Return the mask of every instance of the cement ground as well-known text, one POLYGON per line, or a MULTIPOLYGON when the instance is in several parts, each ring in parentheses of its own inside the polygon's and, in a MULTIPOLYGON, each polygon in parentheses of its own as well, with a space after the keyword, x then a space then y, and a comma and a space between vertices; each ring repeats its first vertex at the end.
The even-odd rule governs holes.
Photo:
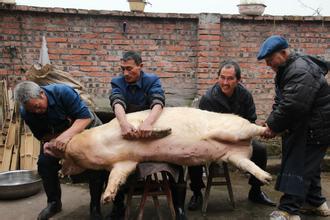
MULTIPOLYGON (((200 211, 187 211, 188 220, 261 220, 268 219, 268 215, 274 208, 261 205, 257 205, 252 203, 247 200, 247 196, 249 188, 247 177, 240 172, 233 172, 231 176, 236 204, 235 210, 230 205, 226 188, 223 186, 216 186, 212 188, 207 212, 207 216, 203 217, 200 211)), ((63 204, 63 211, 51 219, 55 220, 89 220, 89 192, 86 184, 62 184, 63 204)), ((0 201, 0 220, 35 220, 41 209, 45 207, 46 199, 44 192, 41 192, 28 198, 9 201, 0 201)), ((149 199, 145 209, 144 219, 151 220, 158 219, 151 199, 149 199)), ((323 194, 330 199, 330 173, 322 173, 322 178, 323 194)), ((279 200, 281 193, 274 191, 274 180, 271 185, 262 188, 275 202, 279 200)), ((169 215, 169 211, 164 198, 160 197, 161 210, 164 219, 170 219, 169 215)), ((133 201, 132 219, 136 219, 139 201, 136 197, 133 201)), ((330 220, 330 218, 307 216, 302 216, 302 220, 330 220)), ((102 207, 104 216, 109 213, 111 209, 111 204, 107 204, 102 207)), ((188 203, 192 192, 188 189, 186 204, 188 203)))

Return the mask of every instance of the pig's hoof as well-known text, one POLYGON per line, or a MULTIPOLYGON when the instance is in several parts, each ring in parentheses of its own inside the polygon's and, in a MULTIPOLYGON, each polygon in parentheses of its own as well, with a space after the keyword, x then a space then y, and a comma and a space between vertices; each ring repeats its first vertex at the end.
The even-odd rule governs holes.
POLYGON ((265 172, 262 172, 258 173, 256 177, 263 183, 268 185, 268 183, 269 185, 272 179, 272 177, 269 173, 265 172))
POLYGON ((104 193, 103 195, 103 199, 102 200, 103 204, 109 203, 114 200, 115 196, 115 194, 109 193, 104 193))

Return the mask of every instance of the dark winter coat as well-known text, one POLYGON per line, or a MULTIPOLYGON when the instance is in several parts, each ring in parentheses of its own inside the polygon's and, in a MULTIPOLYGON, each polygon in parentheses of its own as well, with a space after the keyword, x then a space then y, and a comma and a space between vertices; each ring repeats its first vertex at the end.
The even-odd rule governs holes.
POLYGON ((206 110, 221 113, 232 113, 240 116, 248 120, 253 123, 257 120, 255 105, 251 94, 242 84, 238 84, 234 91, 233 95, 231 97, 227 97, 222 91, 218 83, 209 89, 206 93, 201 99, 199 105, 199 109, 206 110))
POLYGON ((275 102, 273 109, 266 122, 271 129, 275 132, 284 132, 282 138, 282 163, 281 172, 277 180, 276 189, 289 194, 296 195, 303 195, 304 187, 303 178, 305 151, 307 145, 315 145, 315 147, 326 146, 330 146, 330 91, 329 86, 324 76, 327 74, 328 70, 326 64, 316 58, 293 53, 289 57, 286 63, 279 68, 275 78, 276 93, 275 102))

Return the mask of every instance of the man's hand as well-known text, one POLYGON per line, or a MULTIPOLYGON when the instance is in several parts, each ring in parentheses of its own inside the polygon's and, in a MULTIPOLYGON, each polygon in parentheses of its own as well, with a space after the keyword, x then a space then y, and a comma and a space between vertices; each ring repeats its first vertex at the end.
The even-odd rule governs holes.
POLYGON ((146 138, 150 137, 152 132, 153 127, 152 126, 152 125, 144 121, 143 124, 142 122, 138 128, 138 132, 137 130, 139 137, 146 138))
POLYGON ((43 151, 45 155, 50 156, 57 158, 63 158, 64 156, 64 151, 57 149, 56 144, 55 146, 55 142, 49 141, 51 142, 46 142, 43 146, 43 151))
POLYGON ((264 126, 266 126, 266 130, 263 135, 260 135, 264 138, 268 138, 266 139, 273 138, 278 134, 274 132, 268 127, 268 126, 265 122, 264 126))
POLYGON ((57 149, 61 151, 65 151, 66 145, 71 139, 73 137, 65 135, 61 135, 56 138, 51 141, 54 143, 54 144, 56 148, 57 149))
POLYGON ((157 120, 161 114, 163 109, 162 105, 158 104, 156 104, 152 107, 151 111, 147 117, 140 125, 138 129, 138 131, 139 137, 146 138, 150 137, 152 133, 153 127, 153 125, 157 120))
POLYGON ((47 156, 48 155, 59 158, 63 158, 64 156, 65 151, 67 143, 69 142, 72 137, 70 136, 65 135, 61 135, 51 140, 50 141, 45 143, 43 147, 44 147, 44 152, 47 156))
POLYGON ((121 129, 121 133, 123 137, 123 138, 127 139, 131 139, 139 137, 138 136, 138 134, 136 128, 131 124, 127 122, 128 123, 125 123, 121 125, 120 124, 121 129))

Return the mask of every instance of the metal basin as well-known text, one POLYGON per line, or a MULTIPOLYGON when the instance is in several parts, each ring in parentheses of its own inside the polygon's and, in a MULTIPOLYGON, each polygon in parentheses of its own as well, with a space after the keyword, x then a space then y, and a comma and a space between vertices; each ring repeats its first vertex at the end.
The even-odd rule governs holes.
POLYGON ((26 197, 33 195, 37 193, 41 190, 42 186, 42 182, 41 179, 38 174, 37 171, 23 170, 16 170, 14 171, 4 172, 0 173, 0 199, 16 199, 26 197))

